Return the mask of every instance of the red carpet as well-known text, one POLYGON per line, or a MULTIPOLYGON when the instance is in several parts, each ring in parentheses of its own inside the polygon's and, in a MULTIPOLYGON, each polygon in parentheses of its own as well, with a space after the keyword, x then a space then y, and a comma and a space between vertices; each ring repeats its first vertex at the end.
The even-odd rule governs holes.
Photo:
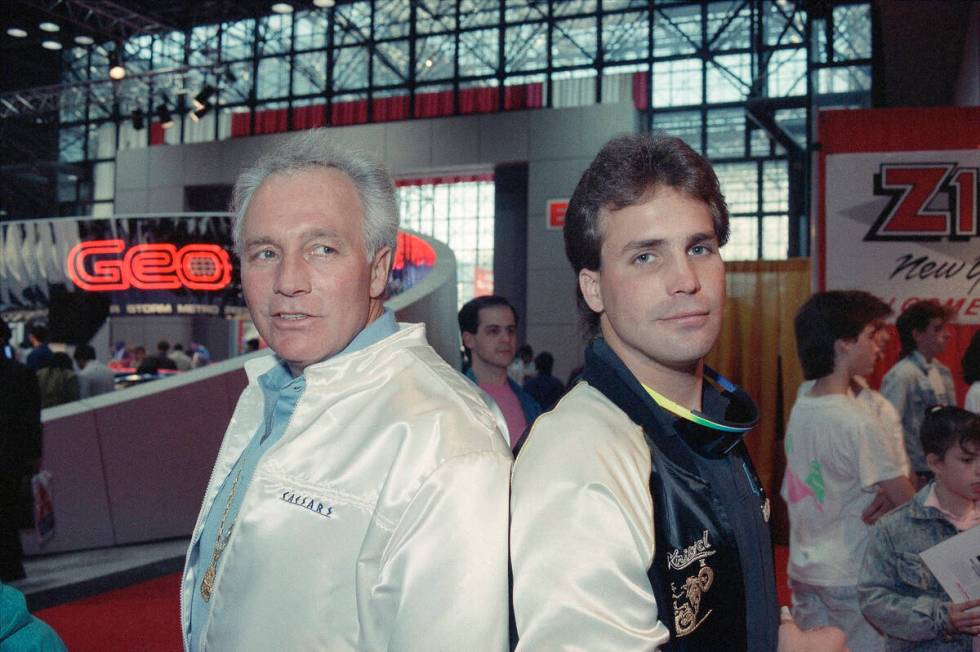
MULTIPOLYGON (((169 652, 182 650, 179 619, 179 573, 170 575, 92 597, 39 611, 35 614, 54 628, 62 638, 71 652, 129 652, 135 650, 143 652, 169 652)), ((775 558, 779 605, 790 605, 790 596, 786 576, 788 550, 786 546, 777 545, 775 558)))
POLYGON ((53 627, 71 652, 173 652, 182 650, 181 633, 179 618, 179 590, 180 574, 176 573, 81 600, 38 611, 35 615, 53 627))

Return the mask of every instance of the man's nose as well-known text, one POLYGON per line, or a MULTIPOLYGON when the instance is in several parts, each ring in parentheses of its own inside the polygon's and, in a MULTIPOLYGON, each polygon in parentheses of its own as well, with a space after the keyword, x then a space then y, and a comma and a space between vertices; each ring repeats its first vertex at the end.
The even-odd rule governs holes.
POLYGON ((697 271, 690 257, 685 254, 678 256, 673 260, 668 271, 667 284, 667 289, 670 294, 678 293, 691 294, 698 292, 701 288, 700 282, 697 271))
POLYGON ((311 288, 309 271, 307 263, 303 257, 294 255, 290 256, 283 256, 283 258, 278 268, 275 288, 275 292, 288 296, 293 296, 309 292, 311 288))

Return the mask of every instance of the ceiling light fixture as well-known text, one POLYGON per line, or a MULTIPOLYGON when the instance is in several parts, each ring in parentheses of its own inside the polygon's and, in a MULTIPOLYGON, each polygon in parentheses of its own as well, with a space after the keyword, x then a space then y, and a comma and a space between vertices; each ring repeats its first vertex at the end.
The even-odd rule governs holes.
POLYGON ((174 121, 170 111, 165 102, 161 102, 157 107, 156 112, 161 124, 164 129, 170 128, 174 125, 174 121))
POLYGON ((335 0, 313 0, 314 6, 321 8, 332 8, 335 4, 335 0))
POLYGON ((28 36, 28 32, 21 28, 15 27, 11 27, 6 30, 6 33, 10 36, 16 38, 24 38, 28 36))
POLYGON ((126 75, 126 70, 120 59, 119 50, 115 50, 109 54, 109 77, 114 80, 122 80, 126 75))
POLYGON ((283 14, 289 14, 293 12, 293 6, 287 3, 283 2, 277 2, 272 5, 271 9, 274 13, 283 14))
POLYGON ((60 26, 52 22, 43 22, 39 24, 39 28, 43 31, 51 33, 55 33, 60 31, 60 26))
POLYGON ((76 35, 74 38, 75 43, 79 45, 91 45, 94 43, 94 39, 92 37, 85 35, 76 35))
POLYGON ((41 43, 43 48, 51 50, 61 50, 63 46, 60 42, 52 40, 46 40, 41 43))

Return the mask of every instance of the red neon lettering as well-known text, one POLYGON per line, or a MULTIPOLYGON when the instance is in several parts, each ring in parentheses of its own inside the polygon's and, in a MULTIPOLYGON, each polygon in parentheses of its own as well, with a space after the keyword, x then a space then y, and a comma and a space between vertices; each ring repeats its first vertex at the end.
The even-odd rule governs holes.
POLYGON ((123 258, 95 259, 91 262, 91 273, 87 267, 88 258, 99 255, 118 254, 124 251, 125 245, 122 240, 99 240, 79 243, 68 254, 68 273, 74 284, 86 291, 117 291, 134 287, 144 290, 170 290, 185 287, 195 290, 212 291, 223 289, 231 282, 231 262, 227 252, 221 246, 210 244, 190 244, 178 249, 172 244, 161 243, 135 245, 128 250, 123 258))

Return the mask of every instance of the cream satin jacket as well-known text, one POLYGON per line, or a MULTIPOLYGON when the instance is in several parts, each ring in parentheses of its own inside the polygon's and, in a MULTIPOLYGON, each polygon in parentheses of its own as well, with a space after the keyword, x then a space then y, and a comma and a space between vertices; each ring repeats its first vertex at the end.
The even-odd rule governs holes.
POLYGON ((641 428, 597 389, 580 381, 554 408, 536 420, 515 462, 512 481, 511 561, 514 575, 514 609, 519 636, 517 652, 651 652, 668 641, 669 631, 658 619, 658 609, 648 574, 654 555, 653 504, 649 483, 651 471, 650 451, 641 428))
MULTIPOLYGON (((415 650, 457 652, 504 651, 508 646, 508 493, 511 453, 475 387, 441 360, 425 340, 424 325, 402 325, 400 332, 364 349, 305 369, 307 385, 283 437, 259 462, 218 568, 209 617, 201 637, 202 650, 415 650)), ((225 477, 263 419, 263 396, 256 379, 276 362, 271 356, 246 363, 249 385, 241 395, 219 453, 189 550, 194 550, 203 517, 225 477)), ((186 648, 191 593, 200 582, 187 562, 182 585, 181 614, 186 648)))

